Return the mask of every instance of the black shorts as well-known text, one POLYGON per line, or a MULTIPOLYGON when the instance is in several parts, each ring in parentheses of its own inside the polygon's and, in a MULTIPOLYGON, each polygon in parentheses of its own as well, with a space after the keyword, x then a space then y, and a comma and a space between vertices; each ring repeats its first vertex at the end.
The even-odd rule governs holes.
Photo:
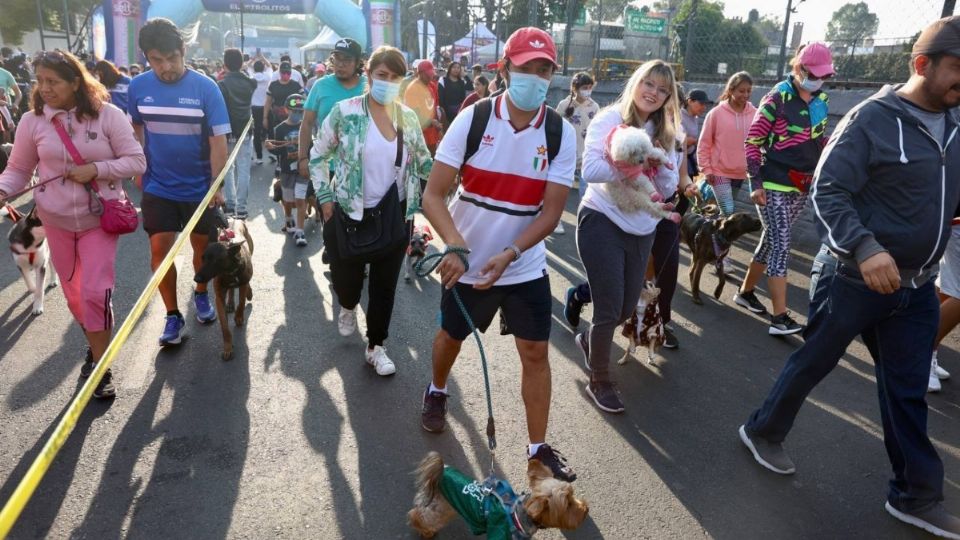
MULTIPOLYGON (((181 232, 197 208, 199 202, 182 202, 164 198, 147 193, 143 193, 141 201, 141 209, 143 217, 143 227, 148 235, 167 232, 181 232)), ((215 227, 216 221, 212 209, 206 208, 192 233, 206 235, 215 227)))
MULTIPOLYGON (((546 276, 532 281, 512 285, 496 286, 486 290, 475 290, 472 285, 457 283, 455 288, 478 330, 485 332, 499 310, 502 335, 513 335, 517 338, 530 341, 548 341, 552 323, 552 297, 549 278, 546 276)), ((470 329, 457 304, 451 290, 443 288, 441 300, 441 326, 454 340, 463 341, 471 334, 470 329)))

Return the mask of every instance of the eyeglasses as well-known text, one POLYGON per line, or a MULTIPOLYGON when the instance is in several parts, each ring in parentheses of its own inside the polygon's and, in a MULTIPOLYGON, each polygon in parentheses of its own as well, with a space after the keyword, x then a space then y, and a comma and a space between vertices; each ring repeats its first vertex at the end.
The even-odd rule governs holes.
POLYGON ((644 79, 642 82, 644 88, 648 91, 656 91, 661 98, 665 99, 670 97, 670 90, 663 87, 659 87, 649 80, 644 79))
POLYGON ((346 55, 336 54, 331 55, 330 59, 331 63, 339 65, 347 64, 356 61, 354 57, 346 55))

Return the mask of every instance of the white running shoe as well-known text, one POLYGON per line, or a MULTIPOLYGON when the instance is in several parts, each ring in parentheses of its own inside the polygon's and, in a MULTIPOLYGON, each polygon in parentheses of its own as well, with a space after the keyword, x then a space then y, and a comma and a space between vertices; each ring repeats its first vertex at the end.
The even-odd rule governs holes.
POLYGON ((928 393, 937 393, 941 391, 942 387, 940 380, 937 376, 934 367, 937 364, 932 363, 928 381, 928 393))
POLYGON ((555 234, 559 234, 560 235, 565 234, 565 230, 562 221, 559 221, 554 231, 555 234))
POLYGON ((357 330, 356 312, 356 308, 349 310, 342 307, 338 319, 338 328, 340 335, 346 337, 351 335, 357 330))
POLYGON ((943 368, 939 366, 937 352, 935 351, 932 357, 932 371, 936 374, 937 378, 941 380, 945 380, 950 378, 950 373, 943 368))
POLYGON ((395 365, 387 355, 385 349, 381 346, 375 346, 373 350, 367 349, 365 351, 365 356, 366 362, 374 367, 378 375, 383 376, 395 375, 396 369, 395 365))

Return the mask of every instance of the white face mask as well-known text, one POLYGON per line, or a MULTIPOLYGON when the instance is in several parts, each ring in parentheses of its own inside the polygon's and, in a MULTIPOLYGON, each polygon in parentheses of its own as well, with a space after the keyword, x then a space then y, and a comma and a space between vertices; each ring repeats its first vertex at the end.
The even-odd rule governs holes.
POLYGON ((590 90, 582 90, 578 91, 578 95, 583 98, 586 99, 590 98, 592 94, 592 89, 590 90))

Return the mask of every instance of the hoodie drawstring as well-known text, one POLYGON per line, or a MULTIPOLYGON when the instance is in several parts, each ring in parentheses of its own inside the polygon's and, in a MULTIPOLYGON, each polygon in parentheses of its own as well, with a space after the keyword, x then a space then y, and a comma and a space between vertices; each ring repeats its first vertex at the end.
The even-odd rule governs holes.
POLYGON ((898 116, 897 120, 899 137, 900 155, 900 162, 903 164, 907 164, 909 161, 905 155, 902 122, 898 116))

